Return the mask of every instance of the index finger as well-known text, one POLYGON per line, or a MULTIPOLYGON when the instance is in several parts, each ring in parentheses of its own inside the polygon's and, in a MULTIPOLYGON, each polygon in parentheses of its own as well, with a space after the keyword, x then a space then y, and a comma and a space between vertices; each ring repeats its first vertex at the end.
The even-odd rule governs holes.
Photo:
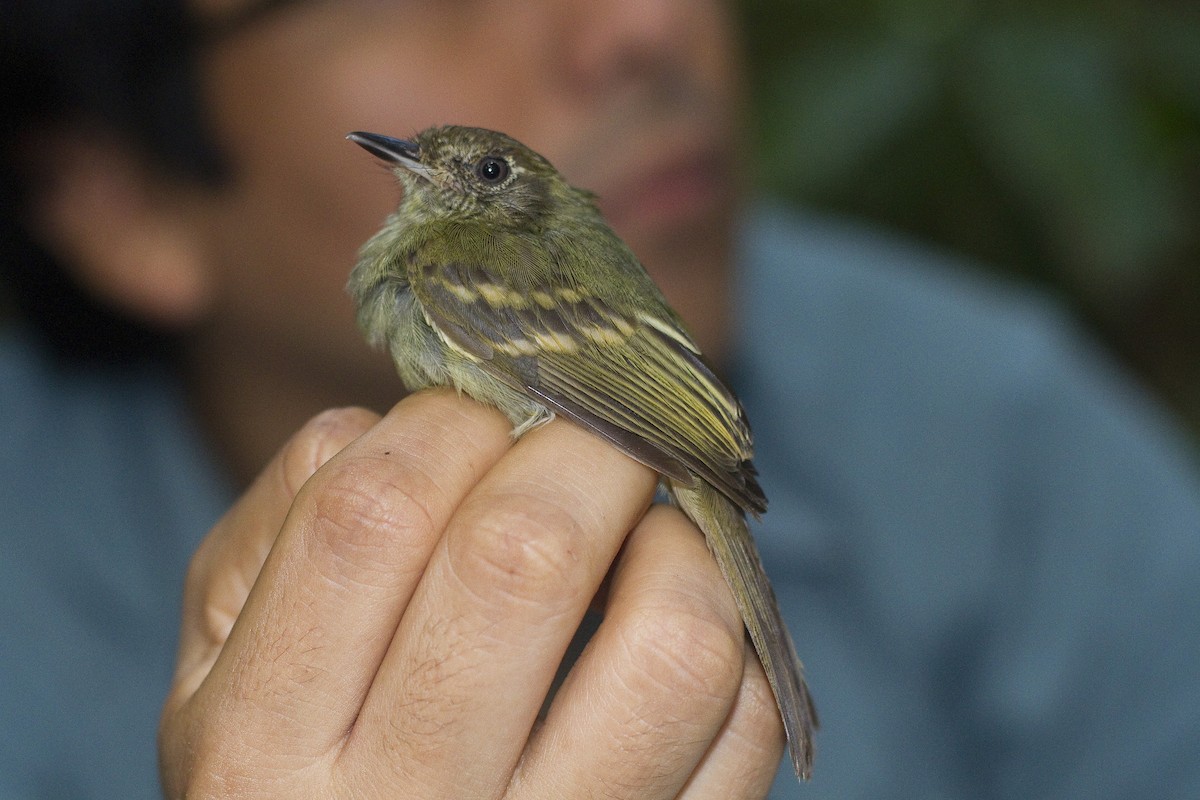
POLYGON ((246 600, 300 487, 327 461, 378 421, 379 415, 359 407, 325 411, 307 422, 265 467, 244 494, 207 535, 190 562, 184 589, 180 647, 173 689, 167 701, 166 714, 188 699, 211 668, 246 600))
POLYGON ((243 742, 277 742, 295 757, 319 758, 336 748, 357 717, 363 700, 433 547, 461 498, 511 445, 510 425, 501 413, 447 390, 412 394, 314 474, 299 490, 257 579, 207 678, 196 690, 193 706, 217 729, 237 732, 243 742))

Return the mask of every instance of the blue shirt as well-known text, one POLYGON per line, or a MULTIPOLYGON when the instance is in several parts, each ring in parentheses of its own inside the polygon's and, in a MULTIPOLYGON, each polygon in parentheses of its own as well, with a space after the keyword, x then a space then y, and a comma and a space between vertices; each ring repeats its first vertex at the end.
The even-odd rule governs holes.
POLYGON ((157 798, 156 718, 171 677, 181 608, 183 574, 192 551, 232 499, 190 425, 180 394, 165 374, 148 369, 70 369, 56 366, 27 339, 0 339, 0 610, 0 798, 157 798))
MULTIPOLYGON (((813 782, 803 787, 782 771, 773 796, 837 798, 1200 798, 1200 477, 1178 431, 1140 391, 1094 351, 1055 308, 1018 290, 973 277, 937 255, 839 223, 762 208, 745 230, 736 384, 751 417, 770 510, 756 533, 809 677, 823 721, 813 782)), ((157 797, 154 732, 172 669, 183 571, 194 546, 232 499, 169 376, 149 369, 69 370, 53 366, 31 341, 12 336, 0 344, 0 429, 5 448, 0 494, 0 797, 157 797)))
POLYGON ((773 213, 757 217, 748 242, 739 389, 755 431, 760 472, 771 506, 757 535, 822 715, 813 781, 801 789, 790 776, 775 782, 778 798, 1200 798, 1200 478, 1182 436, 1140 390, 1099 355, 1060 312, 1030 295, 970 276, 934 255, 849 226, 773 213))

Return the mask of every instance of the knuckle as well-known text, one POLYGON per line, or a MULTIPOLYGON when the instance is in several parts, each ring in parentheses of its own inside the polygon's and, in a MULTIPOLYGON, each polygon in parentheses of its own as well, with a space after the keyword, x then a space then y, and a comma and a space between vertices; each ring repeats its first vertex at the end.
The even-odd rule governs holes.
POLYGON ((360 566, 376 565, 382 568, 391 568, 407 559, 414 549, 425 550, 424 544, 438 532, 425 495, 411 471, 397 471, 396 465, 383 459, 367 456, 357 456, 328 464, 318 479, 306 486, 302 498, 308 510, 308 521, 315 548, 336 558, 360 566))
POLYGON ((226 641, 246 596, 249 592, 249 585, 241 583, 228 572, 221 569, 217 561, 221 556, 215 534, 210 533, 201 543, 189 562, 184 579, 184 603, 185 621, 195 625, 194 632, 202 636, 204 643, 210 646, 220 646, 226 641))
POLYGON ((253 779, 254 771, 244 753, 240 757, 236 754, 240 748, 227 733, 229 722, 201 718, 193 713, 184 715, 185 719, 179 721, 181 728, 160 734, 160 752, 172 756, 162 759, 161 776, 165 797, 249 797, 265 788, 253 779))
POLYGON ((211 533, 205 537, 192 555, 186 568, 183 585, 185 598, 194 598, 198 600, 206 594, 208 588, 212 557, 211 552, 213 548, 213 534, 211 533))
POLYGON ((741 629, 733 630, 722 613, 698 598, 678 592, 661 592, 657 601, 642 606, 625 629, 625 642, 631 662, 641 670, 646 680, 667 695, 691 699, 708 698, 723 705, 732 703, 738 692, 744 670, 744 636, 741 629))
POLYGON ((580 522, 566 509, 550 501, 526 495, 511 494, 492 498, 464 514, 450 539, 450 563, 456 575, 468 589, 485 601, 507 605, 535 603, 550 605, 571 599, 587 589, 581 580, 586 561, 584 554, 586 532, 580 522))

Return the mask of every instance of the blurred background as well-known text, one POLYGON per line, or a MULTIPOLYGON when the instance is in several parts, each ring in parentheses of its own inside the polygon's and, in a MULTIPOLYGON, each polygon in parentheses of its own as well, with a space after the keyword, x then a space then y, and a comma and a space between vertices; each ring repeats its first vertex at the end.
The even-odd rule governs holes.
POLYGON ((798 204, 860 216, 972 257, 985 268, 1039 285, 1065 303, 1190 425, 1200 452, 1200 4, 1192 0, 1053 0, 1032 8, 1029 4, 963 0, 741 0, 753 80, 759 182, 798 204))
MULTIPOLYGON (((1039 285, 1073 310, 1128 367, 1163 397, 1192 430, 1200 454, 1200 4, 1193 0, 1054 0, 1036 5, 994 0, 736 0, 746 32, 753 90, 758 180, 795 204, 866 218, 972 258, 983 268, 1039 285)), ((0 286, 0 321, 5 317, 4 287, 0 286)))

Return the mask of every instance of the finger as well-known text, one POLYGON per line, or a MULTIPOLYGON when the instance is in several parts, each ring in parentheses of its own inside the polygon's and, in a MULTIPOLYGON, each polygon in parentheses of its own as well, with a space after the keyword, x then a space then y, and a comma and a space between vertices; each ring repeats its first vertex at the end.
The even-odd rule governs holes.
POLYGON ((358 716, 362 701, 433 548, 461 499, 510 445, 508 422, 500 414, 448 391, 412 394, 325 465, 303 486, 208 682, 197 692, 217 692, 222 703, 217 726, 241 731, 246 742, 270 742, 277 751, 311 759, 336 751, 358 716))
POLYGON ((585 431, 565 422, 553 422, 525 436, 471 493, 451 522, 431 560, 366 703, 354 741, 358 758, 379 759, 381 753, 394 754, 398 778, 423 787, 422 797, 494 797, 503 792, 572 635, 626 535, 649 505, 657 478, 654 473, 585 431))
POLYGON ((378 415, 364 409, 351 408, 327 411, 312 419, 286 443, 229 512, 215 525, 192 558, 185 582, 180 647, 173 692, 167 703, 168 712, 186 700, 208 672, 227 639, 299 489, 318 468, 377 421, 378 415))
POLYGON ((733 800, 765 797, 775 779, 786 742, 782 722, 774 696, 757 656, 747 641, 743 680, 731 713, 709 749, 681 793, 680 800, 733 800))
POLYGON ((655 506, 629 538, 613 576, 604 621, 554 699, 545 723, 531 742, 514 784, 514 797, 541 797, 534 787, 562 786, 561 796, 590 796, 596 792, 612 798, 674 798, 698 765, 734 707, 743 678, 745 654, 743 626, 732 597, 698 531, 681 513, 669 507, 655 506))

